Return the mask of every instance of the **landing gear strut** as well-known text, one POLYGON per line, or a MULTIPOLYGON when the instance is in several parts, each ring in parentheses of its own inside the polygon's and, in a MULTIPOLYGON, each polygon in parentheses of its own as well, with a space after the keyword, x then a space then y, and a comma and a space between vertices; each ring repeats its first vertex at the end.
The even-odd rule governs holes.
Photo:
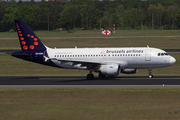
POLYGON ((88 80, 90 80, 94 79, 94 74, 93 76, 92 71, 90 71, 90 73, 86 76, 88 80))
POLYGON ((149 68, 148 70, 149 74, 148 78, 149 76, 149 78, 153 78, 153 76, 151 70, 153 69, 149 68))

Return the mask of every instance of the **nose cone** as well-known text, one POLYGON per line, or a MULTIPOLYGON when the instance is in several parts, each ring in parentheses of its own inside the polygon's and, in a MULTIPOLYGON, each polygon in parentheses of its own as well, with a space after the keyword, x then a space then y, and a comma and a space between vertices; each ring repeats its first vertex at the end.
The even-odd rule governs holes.
POLYGON ((170 65, 173 65, 176 61, 177 60, 173 57, 171 57, 170 60, 170 65))

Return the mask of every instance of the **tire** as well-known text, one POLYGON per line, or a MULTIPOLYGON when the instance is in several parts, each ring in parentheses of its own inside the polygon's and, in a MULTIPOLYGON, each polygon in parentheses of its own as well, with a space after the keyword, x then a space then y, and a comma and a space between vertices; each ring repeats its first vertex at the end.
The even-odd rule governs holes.
POLYGON ((94 75, 92 74, 88 74, 87 77, 88 80, 90 80, 94 79, 94 75))
POLYGON ((153 78, 153 75, 151 74, 147 77, 152 78, 153 78))
POLYGON ((105 78, 107 76, 102 74, 102 73, 99 73, 99 78, 105 78))

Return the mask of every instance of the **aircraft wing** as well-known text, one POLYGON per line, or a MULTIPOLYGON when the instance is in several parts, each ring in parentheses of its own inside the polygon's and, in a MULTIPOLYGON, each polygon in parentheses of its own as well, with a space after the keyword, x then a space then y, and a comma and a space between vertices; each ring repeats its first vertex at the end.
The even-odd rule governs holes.
POLYGON ((99 67, 101 65, 114 64, 118 64, 122 67, 120 68, 124 68, 128 65, 126 61, 118 60, 120 61, 102 61, 104 62, 98 61, 91 61, 79 60, 65 59, 58 59, 54 58, 50 60, 57 60, 61 62, 71 62, 74 64, 72 65, 81 64, 81 66, 90 66, 99 67))
POLYGON ((74 66, 76 64, 82 64, 83 66, 90 65, 91 64, 92 66, 92 64, 97 65, 105 64, 99 61, 89 61, 79 60, 65 59, 58 59, 54 58, 50 60, 56 60, 62 62, 73 62, 74 66))

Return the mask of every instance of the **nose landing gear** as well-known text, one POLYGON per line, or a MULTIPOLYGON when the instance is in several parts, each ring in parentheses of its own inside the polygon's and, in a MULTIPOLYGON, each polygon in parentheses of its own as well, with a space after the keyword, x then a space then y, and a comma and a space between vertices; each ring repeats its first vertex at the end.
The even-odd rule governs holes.
POLYGON ((149 78, 153 78, 152 71, 151 70, 153 69, 149 68, 148 70, 149 74, 148 78, 149 76, 149 78))

